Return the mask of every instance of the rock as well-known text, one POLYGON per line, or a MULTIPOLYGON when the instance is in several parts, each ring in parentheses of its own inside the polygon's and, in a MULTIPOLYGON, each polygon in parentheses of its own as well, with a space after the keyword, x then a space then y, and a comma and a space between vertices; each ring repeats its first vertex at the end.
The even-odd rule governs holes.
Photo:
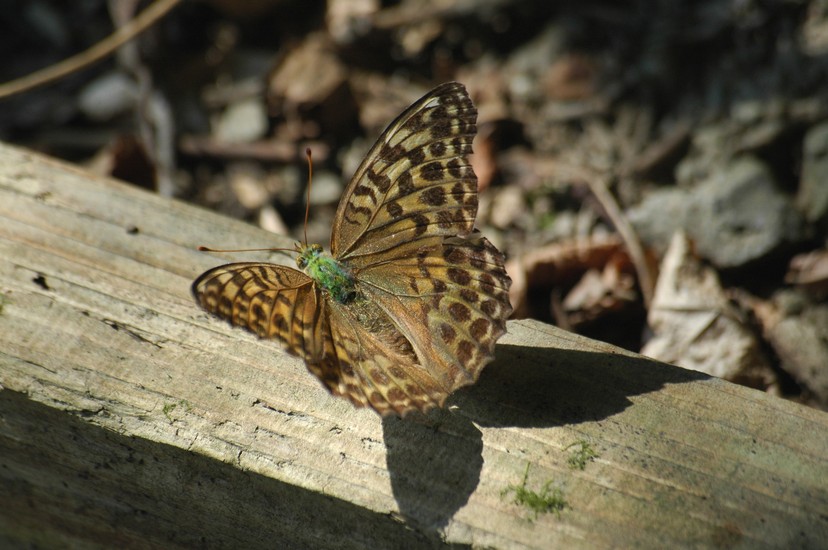
POLYGON ((669 234, 683 228, 695 243, 699 253, 719 268, 732 268, 768 258, 786 246, 801 240, 804 235, 803 220, 789 198, 777 189, 771 171, 762 163, 750 156, 735 160, 690 190, 669 189, 653 193, 639 205, 629 210, 628 216, 644 241, 661 251, 666 248, 669 234))
POLYGON ((521 216, 526 214, 526 207, 524 191, 516 186, 506 186, 499 190, 495 196, 492 204, 490 216, 490 222, 495 228, 504 229, 512 225, 521 216))
POLYGON ((678 230, 682 229, 692 234, 689 205, 692 200, 692 194, 686 190, 673 188, 666 188, 653 191, 639 204, 627 210, 627 216, 642 240, 648 245, 656 249, 659 255, 663 255, 667 248, 673 234, 678 230))
POLYGON ((106 121, 133 109, 138 96, 138 91, 134 81, 121 72, 109 72, 89 83, 80 93, 78 99, 78 108, 90 119, 96 121, 106 121))
POLYGON ((251 97, 239 101, 230 105, 224 112, 219 120, 215 131, 216 139, 221 142, 234 143, 246 143, 253 142, 264 137, 268 125, 267 114, 264 103, 259 97, 251 97))
POLYGON ((265 184, 265 178, 264 171, 257 164, 246 162, 237 162, 227 166, 227 175, 230 186, 238 202, 248 210, 258 210, 270 200, 271 196, 265 184))
POLYGON ((696 189, 690 211, 691 221, 695 222, 690 229, 699 252, 719 267, 737 267, 766 257, 776 252, 786 244, 797 242, 803 238, 803 226, 801 217, 788 197, 776 188, 772 174, 764 164, 753 158, 746 157, 734 161, 724 170, 714 175, 696 189))
POLYGON ((310 202, 311 206, 330 205, 336 205, 338 204, 344 190, 342 180, 333 173, 326 170, 319 170, 314 172, 313 180, 310 189, 310 202))
POLYGON ((755 313, 763 328, 763 333, 780 359, 781 368, 792 376, 798 383, 807 388, 821 407, 828 409, 828 304, 811 302, 803 293, 791 290, 783 290, 776 293, 770 302, 764 302, 755 308, 755 313))

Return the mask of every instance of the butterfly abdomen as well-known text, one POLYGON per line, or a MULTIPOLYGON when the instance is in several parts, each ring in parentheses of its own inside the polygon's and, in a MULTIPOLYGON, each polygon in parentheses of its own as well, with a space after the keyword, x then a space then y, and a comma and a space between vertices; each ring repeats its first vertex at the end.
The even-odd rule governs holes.
POLYGON ((358 295, 353 277, 345 266, 329 255, 325 253, 320 245, 316 244, 305 247, 301 247, 299 255, 296 260, 298 266, 338 303, 347 304, 353 301, 358 295))

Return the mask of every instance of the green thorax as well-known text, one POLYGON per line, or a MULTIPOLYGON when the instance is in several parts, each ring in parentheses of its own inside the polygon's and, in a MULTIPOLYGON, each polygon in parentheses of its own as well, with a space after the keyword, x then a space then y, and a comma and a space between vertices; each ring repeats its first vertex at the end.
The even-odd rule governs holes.
POLYGON ((317 244, 307 246, 303 245, 298 246, 298 254, 296 261, 299 268, 310 277, 326 292, 335 300, 342 304, 346 304, 356 299, 357 293, 354 280, 347 268, 323 250, 321 246, 317 244))

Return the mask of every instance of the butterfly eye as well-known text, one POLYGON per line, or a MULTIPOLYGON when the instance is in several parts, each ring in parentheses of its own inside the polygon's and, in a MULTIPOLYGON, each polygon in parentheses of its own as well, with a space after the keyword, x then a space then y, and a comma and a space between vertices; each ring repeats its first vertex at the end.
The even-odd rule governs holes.
POLYGON ((313 253, 318 255, 318 254, 322 253, 323 249, 321 245, 317 244, 313 244, 309 247, 313 253))
POLYGON ((296 259, 297 266, 301 269, 304 269, 307 265, 307 258, 304 256, 298 256, 296 259))

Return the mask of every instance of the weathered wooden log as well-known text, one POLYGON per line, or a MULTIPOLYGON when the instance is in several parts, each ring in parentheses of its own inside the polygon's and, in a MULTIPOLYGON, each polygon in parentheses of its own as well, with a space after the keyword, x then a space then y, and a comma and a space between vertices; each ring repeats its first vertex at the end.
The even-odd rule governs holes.
POLYGON ((486 368, 479 383, 450 397, 450 409, 419 419, 385 419, 330 396, 300 362, 273 345, 209 317, 196 307, 188 291, 192 279, 205 269, 229 260, 196 252, 198 244, 247 247, 290 245, 288 241, 247 225, 107 179, 11 146, 0 147, 0 545, 165 547, 414 548, 453 544, 503 548, 698 547, 825 547, 828 542, 828 414, 723 381, 660 363, 537 322, 513 321, 497 346, 497 360, 486 368))

